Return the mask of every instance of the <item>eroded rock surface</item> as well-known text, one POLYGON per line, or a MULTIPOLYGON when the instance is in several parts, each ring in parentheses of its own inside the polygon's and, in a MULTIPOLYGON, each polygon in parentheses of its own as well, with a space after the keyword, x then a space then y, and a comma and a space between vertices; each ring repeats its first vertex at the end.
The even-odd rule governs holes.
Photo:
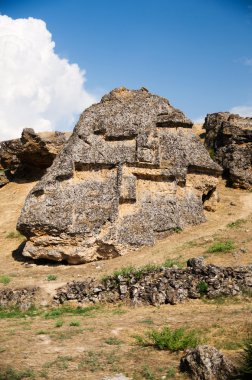
POLYGON ((131 91, 121 87, 113 91, 103 97, 100 103, 94 105, 83 112, 73 133, 65 147, 57 157, 43 178, 30 193, 26 201, 17 226, 18 230, 28 238, 23 254, 35 258, 46 258, 58 261, 65 260, 73 264, 116 257, 131 249, 154 244, 155 240, 189 224, 197 224, 204 221, 203 202, 205 201, 213 207, 216 201, 215 190, 222 169, 212 161, 207 151, 191 131, 192 123, 182 112, 172 107, 166 99, 152 94, 145 89, 131 91))
POLYGON ((216 348, 206 345, 202 345, 187 351, 186 355, 181 358, 180 367, 181 371, 186 372, 190 375, 192 379, 197 380, 230 380, 234 378, 235 370, 233 366, 216 348))
POLYGON ((225 176, 228 180, 229 184, 237 188, 252 189, 252 118, 245 118, 226 112, 220 113, 208 114, 202 127, 206 129, 206 136, 205 143, 208 148, 212 149, 215 161, 223 167, 225 176))
POLYGON ((25 180, 35 176, 41 178, 45 171, 52 163, 54 159, 67 142, 67 135, 61 132, 51 132, 39 134, 35 133, 33 129, 27 128, 23 130, 21 138, 7 141, 0 142, 0 167, 6 170, 10 178, 22 178, 25 180))

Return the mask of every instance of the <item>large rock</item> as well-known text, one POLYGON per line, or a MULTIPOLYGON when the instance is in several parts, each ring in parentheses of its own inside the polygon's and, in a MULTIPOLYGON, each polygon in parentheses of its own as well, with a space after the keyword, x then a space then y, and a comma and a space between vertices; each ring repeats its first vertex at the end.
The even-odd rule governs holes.
POLYGON ((245 118, 226 112, 222 113, 208 114, 202 127, 206 129, 206 136, 205 143, 208 148, 212 149, 215 161, 221 165, 224 169, 224 175, 228 180, 229 184, 235 187, 248 189, 252 189, 252 118, 245 118))
POLYGON ((12 173, 13 178, 22 176, 25 180, 31 176, 41 177, 44 173, 46 168, 50 166, 56 156, 64 146, 68 139, 67 135, 61 132, 52 132, 39 134, 35 133, 33 129, 27 128, 23 130, 21 138, 7 141, 0 142, 0 167, 8 171, 10 176, 12 173))
POLYGON ((230 380, 233 378, 235 370, 231 363, 227 361, 223 354, 220 353, 216 348, 205 345, 196 347, 196 349, 188 350, 185 356, 181 357, 180 368, 182 372, 186 372, 190 375, 192 379, 197 380, 230 380))
POLYGON ((134 92, 120 87, 102 98, 101 102, 92 106, 81 115, 72 135, 65 147, 57 157, 43 178, 28 195, 17 225, 18 230, 28 238, 23 254, 35 258, 47 258, 58 261, 66 260, 70 263, 81 263, 118 256, 131 249, 154 244, 155 240, 189 224, 197 224, 206 220, 203 211, 203 201, 210 202, 213 198, 221 168, 212 161, 207 151, 191 131, 192 123, 182 112, 172 107, 166 99, 150 94, 145 88, 134 92))

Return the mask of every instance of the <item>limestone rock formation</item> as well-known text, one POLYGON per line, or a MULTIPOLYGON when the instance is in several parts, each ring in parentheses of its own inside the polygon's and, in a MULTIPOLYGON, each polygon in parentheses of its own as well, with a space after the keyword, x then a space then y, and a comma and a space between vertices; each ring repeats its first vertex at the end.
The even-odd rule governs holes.
POLYGON ((133 249, 146 245, 153 245, 155 240, 189 224, 196 224, 204 221, 203 202, 209 202, 213 199, 221 168, 212 161, 207 151, 191 131, 192 123, 182 112, 172 107, 166 99, 152 94, 145 89, 131 91, 124 88, 114 90, 102 98, 101 102, 92 106, 83 112, 67 144, 56 158, 46 174, 30 193, 27 198, 17 225, 18 230, 28 238, 23 254, 33 258, 46 258, 58 261, 65 260, 73 264, 115 257, 133 249))
POLYGON ((66 143, 67 141, 67 135, 61 132, 51 132, 39 134, 35 133, 33 129, 27 128, 23 130, 21 138, 7 141, 0 142, 0 166, 8 172, 10 176, 18 177, 22 176, 26 179, 31 176, 41 177, 44 173, 46 168, 50 166, 56 156, 66 143))
POLYGON ((249 189, 252 189, 252 118, 245 118, 226 112, 220 113, 207 114, 203 128, 206 128, 206 136, 205 143, 208 148, 213 150, 215 161, 223 167, 224 171, 224 176, 228 179, 228 183, 234 187, 249 189))
POLYGON ((187 372, 193 380, 229 380, 233 378, 235 370, 232 364, 227 361, 223 354, 220 353, 216 348, 205 345, 203 345, 187 351, 186 355, 181 358, 180 368, 183 372, 187 372))

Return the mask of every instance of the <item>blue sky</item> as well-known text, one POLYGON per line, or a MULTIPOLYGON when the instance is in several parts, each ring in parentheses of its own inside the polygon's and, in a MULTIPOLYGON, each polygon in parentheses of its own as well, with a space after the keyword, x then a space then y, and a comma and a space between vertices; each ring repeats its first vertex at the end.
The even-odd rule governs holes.
POLYGON ((76 63, 86 71, 86 90, 98 98, 115 87, 124 86, 131 88, 146 87, 152 92, 168 98, 173 105, 181 109, 193 120, 203 117, 208 113, 233 109, 244 110, 252 115, 252 1, 238 0, 180 0, 176 1, 162 0, 95 0, 33 0, 0 0, 0 11, 2 15, 7 15, 14 19, 32 17, 44 20, 55 44, 55 52, 62 58, 67 58, 70 63, 76 63))

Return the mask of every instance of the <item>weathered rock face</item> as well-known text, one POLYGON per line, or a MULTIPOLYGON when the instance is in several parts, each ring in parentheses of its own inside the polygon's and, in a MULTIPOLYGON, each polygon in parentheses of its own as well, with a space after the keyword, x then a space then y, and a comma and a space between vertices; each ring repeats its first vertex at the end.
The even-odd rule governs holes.
POLYGON ((213 162, 205 148, 191 132, 192 123, 182 112, 172 107, 166 99, 151 94, 145 89, 133 91, 122 88, 113 91, 103 97, 100 103, 92 106, 82 114, 74 131, 66 146, 57 157, 43 178, 30 193, 23 208, 17 227, 29 239, 24 250, 24 255, 34 258, 47 258, 58 261, 65 260, 73 264, 114 257, 123 254, 126 250, 154 244, 156 238, 161 237, 187 225, 200 223, 205 220, 202 199, 211 204, 221 168, 213 162))
POLYGON ((216 348, 205 345, 203 345, 191 350, 187 350, 186 355, 181 358, 180 367, 181 371, 186 372, 190 375, 192 379, 197 380, 229 380, 234 378, 235 370, 232 364, 228 362, 224 355, 219 352, 216 348))
POLYGON ((220 113, 208 114, 202 127, 206 129, 206 136, 205 143, 207 147, 213 149, 215 153, 215 161, 221 165, 224 169, 224 174, 232 186, 248 189, 252 189, 252 118, 245 118, 227 112, 225 113, 220 113))
POLYGON ((67 138, 65 134, 61 132, 56 132, 40 134, 35 133, 33 129, 25 128, 22 133, 21 139, 17 139, 0 142, 0 165, 3 169, 7 170, 17 176, 23 175, 24 178, 31 176, 42 176, 45 171, 52 163, 55 157, 67 142, 67 138))

